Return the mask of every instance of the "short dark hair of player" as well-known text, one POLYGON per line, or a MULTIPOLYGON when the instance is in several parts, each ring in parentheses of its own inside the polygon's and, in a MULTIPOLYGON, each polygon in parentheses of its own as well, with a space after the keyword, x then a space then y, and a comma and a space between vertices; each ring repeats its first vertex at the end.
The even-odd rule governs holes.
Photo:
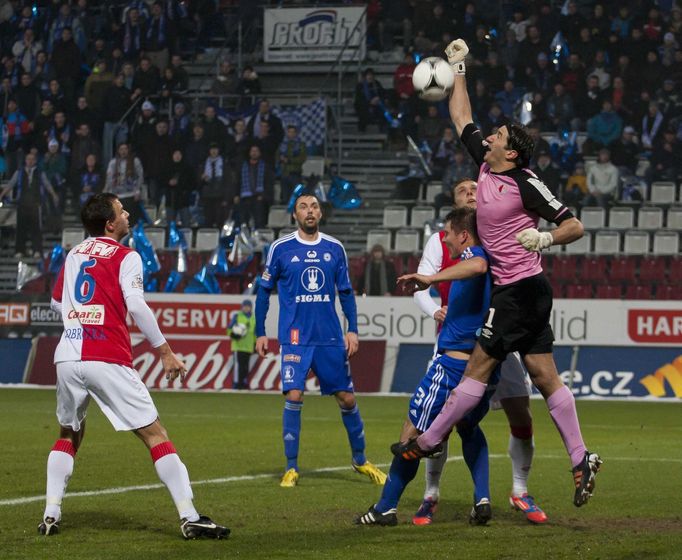
POLYGON ((471 182, 476 183, 476 179, 469 177, 464 177, 460 179, 453 183, 451 190, 452 195, 454 200, 454 195, 458 186, 463 183, 467 182, 471 182))
POLYGON ((528 166, 534 150, 534 141, 523 126, 509 122, 506 126, 508 131, 507 149, 514 150, 519 154, 514 161, 519 168, 524 168, 528 166))
POLYGON ((476 210, 469 207, 461 207, 453 210, 446 215, 444 221, 451 224, 452 229, 457 233, 463 231, 467 231, 472 237, 477 245, 479 241, 477 233, 476 210))
POLYGON ((305 190, 297 196, 294 202, 294 211, 295 211, 298 200, 303 197, 310 197, 315 198, 315 199, 321 208, 321 204, 319 199, 316 194, 313 193, 315 192, 310 192, 306 190, 305 190))
POLYGON ((98 193, 89 199, 85 204, 81 210, 81 221, 87 232, 91 237, 101 236, 105 233, 105 229, 107 222, 112 221, 116 218, 113 202, 118 199, 118 195, 111 193, 98 193))

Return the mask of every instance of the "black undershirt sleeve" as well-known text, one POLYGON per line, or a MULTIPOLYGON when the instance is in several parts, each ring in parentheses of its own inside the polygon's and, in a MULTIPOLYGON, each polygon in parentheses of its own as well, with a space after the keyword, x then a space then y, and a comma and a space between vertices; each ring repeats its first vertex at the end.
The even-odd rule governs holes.
POLYGON ((565 220, 574 217, 571 211, 560 201, 555 197, 544 183, 539 179, 530 175, 526 171, 519 170, 515 177, 523 203, 525 209, 530 210, 549 222, 559 224, 565 220))
POLYGON ((481 131, 472 123, 468 123, 464 128, 460 137, 461 140, 476 163, 479 168, 483 161, 484 156, 487 151, 487 146, 484 141, 481 131))

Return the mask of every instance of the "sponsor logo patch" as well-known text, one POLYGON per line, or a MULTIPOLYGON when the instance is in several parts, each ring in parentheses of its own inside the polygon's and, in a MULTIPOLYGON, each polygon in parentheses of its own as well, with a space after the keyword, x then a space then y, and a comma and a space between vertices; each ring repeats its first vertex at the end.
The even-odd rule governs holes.
POLYGON ((119 249, 119 247, 99 240, 86 240, 75 248, 75 253, 80 254, 84 254, 104 258, 111 258, 119 249))
POLYGON ((299 329, 291 329, 290 334, 290 344, 295 345, 299 344, 299 329))
POLYGON ((68 312, 67 317, 68 320, 75 320, 84 325, 104 325, 105 309, 103 305, 90 305, 88 306, 83 306, 77 309, 72 309, 68 312))
POLYGON ((131 283, 131 287, 137 289, 143 289, 143 280, 141 276, 140 275, 136 275, 133 279, 131 283))
POLYGON ((292 354, 284 354, 282 358, 284 362, 291 362, 300 363, 301 359, 302 358, 298 355, 292 354))
POLYGON ((323 271, 319 268, 315 266, 310 266, 304 270, 301 276, 301 282, 304 288, 309 292, 316 292, 322 289, 325 283, 325 277, 323 271))
POLYGON ((285 382, 292 382, 294 378, 295 369, 291 366, 285 366, 283 370, 283 378, 285 382))
POLYGON ((293 263, 300 262, 300 260, 298 256, 294 255, 291 260, 290 262, 293 263))

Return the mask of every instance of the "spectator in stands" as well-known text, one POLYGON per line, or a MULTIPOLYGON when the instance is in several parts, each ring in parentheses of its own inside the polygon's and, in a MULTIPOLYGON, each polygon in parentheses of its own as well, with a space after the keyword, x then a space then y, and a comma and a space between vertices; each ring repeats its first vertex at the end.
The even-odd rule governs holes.
POLYGON ((191 133, 190 118, 186 111, 186 106, 184 102, 178 102, 174 104, 172 117, 169 124, 169 134, 172 140, 172 143, 177 147, 184 148, 188 141, 191 133))
POLYGON ((608 100, 604 100, 602 104, 602 111, 597 115, 588 121, 587 130, 587 138, 582 148, 584 154, 591 154, 602 148, 607 148, 620 137, 623 126, 622 118, 618 114, 613 111, 612 103, 608 100))
POLYGON ((121 48, 124 58, 130 61, 137 60, 142 50, 144 37, 143 34, 143 25, 139 11, 136 7, 131 7, 127 12, 125 16, 125 22, 118 32, 117 45, 121 48))
POLYGON ((54 109, 52 103, 49 99, 44 99, 41 104, 41 109, 39 114, 33 122, 33 144, 40 152, 44 152, 47 150, 48 132, 51 127, 54 120, 54 109))
POLYGON ((41 101, 39 91, 34 85, 30 73, 23 73, 20 79, 20 83, 15 90, 15 97, 19 110, 29 121, 33 121, 37 115, 39 111, 41 101))
POLYGON ((394 264, 386 258, 385 250, 382 245, 376 244, 371 248, 368 260, 360 284, 362 287, 362 294, 368 296, 390 296, 396 285, 397 276, 394 264))
POLYGON ((610 160, 610 153, 608 149, 603 148, 599 150, 598 161, 589 168, 587 175, 587 184, 589 192, 582 204, 586 206, 598 205, 606 209, 616 196, 619 183, 619 172, 616 166, 610 160))
POLYGON ((454 203, 453 192, 454 186, 462 181, 464 178, 476 176, 478 170, 476 168, 473 161, 466 151, 460 148, 455 150, 453 160, 447 167, 443 175, 442 187, 442 191, 435 196, 434 201, 434 205, 438 211, 445 206, 450 206, 454 203))
POLYGON ((151 16, 145 25, 145 31, 143 41, 143 48, 145 56, 149 57, 152 65, 160 69, 164 69, 168 66, 169 60, 169 46, 173 44, 175 40, 174 36, 175 32, 173 22, 168 20, 162 9, 161 3, 157 1, 152 4, 151 9, 151 16))
POLYGON ((560 191, 561 177, 560 170, 553 164, 549 151, 542 151, 538 153, 536 165, 531 167, 532 170, 538 177, 549 189, 555 197, 560 198, 560 191))
POLYGON ((68 3, 64 3, 60 6, 58 15, 51 25, 48 42, 48 52, 54 53, 59 38, 64 38, 63 31, 69 29, 69 35, 73 37, 76 45, 79 49, 79 53, 85 53, 87 48, 86 39, 86 35, 83 29, 81 21, 71 12, 71 7, 68 3))
POLYGON ((205 227, 221 227, 228 214, 228 206, 231 207, 230 192, 230 186, 229 167, 220 153, 220 145, 214 142, 209 145, 209 154, 204 163, 202 176, 201 200, 204 211, 205 227))
POLYGON ((91 109, 99 114, 103 109, 105 96, 114 81, 114 77, 108 70, 106 60, 101 59, 96 62, 92 72, 85 82, 84 92, 88 105, 91 109))
POLYGON ((175 149, 172 154, 172 161, 164 171, 164 176, 163 183, 164 187, 163 194, 166 198, 167 215, 169 220, 176 220, 179 225, 183 225, 189 227, 191 224, 191 217, 189 209, 191 202, 191 196, 196 187, 196 175, 194 171, 183 159, 183 152, 179 149, 175 149))
POLYGON ((217 95, 232 95, 236 94, 239 83, 234 66, 230 61, 222 61, 217 75, 210 88, 210 93, 217 95))
POLYGON ((512 29, 507 29, 505 36, 505 41, 499 50, 500 63, 505 67, 508 75, 513 75, 519 65, 520 51, 519 43, 516 39, 516 32, 512 29))
POLYGON ((269 131, 272 135, 278 146, 284 136, 284 132, 281 120, 272 112, 268 99, 262 99, 259 103, 258 112, 251 118, 247 122, 247 131, 250 136, 254 138, 260 137, 260 128, 263 122, 268 122, 269 126, 269 131))
POLYGON ((444 131, 447 126, 447 122, 438 114, 438 108, 433 104, 429 104, 427 111, 427 115, 419 119, 418 128, 418 139, 420 143, 425 142, 428 144, 430 150, 433 150, 442 137, 444 131))
POLYGON ((533 154, 531 158, 531 164, 535 164, 539 153, 544 152, 551 153, 551 149, 548 141, 543 138, 540 133, 540 127, 538 121, 532 121, 525 127, 534 144, 533 154))
POLYGON ((49 82, 48 87, 48 91, 44 95, 44 99, 49 99, 52 103, 54 107, 55 111, 65 111, 67 106, 66 99, 63 91, 58 80, 53 78, 49 82))
POLYGON ((81 51, 73 38, 71 27, 64 27, 61 31, 61 39, 55 42, 51 58, 52 64, 54 65, 55 75, 58 76, 60 86, 64 93, 64 100, 67 107, 71 107, 74 103, 76 90, 80 77, 82 56, 81 51))
MULTIPOLYGON (((260 123, 258 136, 254 138, 254 142, 260 147, 263 160, 269 168, 274 170, 278 154, 279 143, 270 130, 271 126, 271 121, 264 121, 260 123)), ((227 138, 232 139, 228 134, 227 138)))
POLYGON ((125 87, 123 74, 118 74, 114 79, 113 83, 107 90, 103 98, 103 104, 102 109, 104 121, 103 148, 103 160, 107 161, 113 156, 113 147, 125 141, 128 133, 128 126, 126 121, 122 120, 131 103, 131 91, 125 87))
POLYGON ((298 136, 298 131, 297 127, 293 125, 288 125, 286 136, 279 148, 279 160, 281 168, 281 191, 280 200, 282 204, 286 205, 296 185, 302 181, 302 167, 307 158, 307 152, 305 143, 298 136))
POLYGON ((108 164, 104 192, 112 192, 118 196, 124 208, 130 215, 129 222, 132 227, 138 221, 142 214, 141 207, 145 200, 143 189, 144 171, 140 160, 134 156, 128 143, 118 144, 116 155, 108 164))
POLYGON ((517 104, 520 100, 522 96, 520 88, 517 88, 512 80, 508 80, 504 82, 504 88, 495 95, 495 100, 502 110, 505 117, 512 118, 517 104))
POLYGON ((21 40, 17 40, 12 47, 12 54, 15 58, 18 65, 27 73, 32 73, 35 67, 37 55, 42 49, 42 43, 35 40, 35 35, 33 29, 29 28, 23 32, 23 36, 21 40))
POLYGON ((66 186, 67 178, 68 165, 66 157, 59 151, 59 142, 53 139, 48 142, 48 151, 44 156, 42 162, 41 167, 47 179, 59 196, 60 200, 59 208, 55 209, 61 211, 64 203, 65 195, 64 191, 66 186))
POLYGON ((11 176, 18 169, 24 156, 24 151, 27 146, 27 139, 31 131, 30 121, 19 111, 17 101, 12 97, 7 98, 7 106, 2 125, 3 134, 1 140, 5 159, 7 176, 11 176))
POLYGON ((216 107, 209 105, 205 108, 202 121, 204 132, 204 136, 209 144, 214 143, 218 144, 222 152, 225 148, 227 140, 227 130, 222 121, 217 118, 216 107))
POLYGON ((484 80, 480 79, 475 81, 474 91, 470 98, 472 109, 472 114, 476 123, 480 124, 482 120, 487 113, 492 103, 492 98, 489 93, 486 84, 484 80))
POLYGON ((253 103, 252 97, 258 96, 261 92, 261 86, 259 78, 252 66, 245 66, 242 71, 242 75, 236 93, 240 95, 239 108, 245 108, 249 106, 253 103))
POLYGON ((440 179, 444 177, 445 170, 454 163, 455 157, 455 153, 458 148, 458 143, 455 137, 454 130, 450 127, 446 127, 443 131, 442 135, 438 142, 433 147, 432 158, 431 160, 432 164, 433 178, 440 179))
POLYGON ((552 84, 554 79, 554 74, 553 70, 550 66, 547 54, 542 52, 537 55, 536 63, 533 67, 529 66, 526 69, 526 76, 527 86, 530 91, 542 93, 544 95, 548 95, 552 88, 552 84))
POLYGON ((375 78, 374 72, 371 68, 367 68, 363 73, 362 78, 356 86, 354 101, 355 110, 358 116, 358 128, 360 132, 364 132, 368 124, 375 123, 379 125, 380 130, 385 130, 386 126, 386 121, 384 117, 384 112, 385 92, 383 87, 375 78))
POLYGON ((663 86, 656 93, 656 101, 664 117, 668 121, 681 115, 682 115, 682 97, 675 86, 675 81, 667 77, 663 82, 663 86))
POLYGON ((26 250, 26 242, 30 236, 34 258, 42 258, 41 207, 47 199, 47 193, 51 197, 55 206, 59 206, 59 197, 43 172, 38 169, 36 156, 29 152, 25 158, 25 165, 14 172, 9 182, 0 193, 0 200, 4 199, 8 193, 13 192, 13 198, 17 204, 16 234, 15 245, 15 258, 22 258, 26 250))
POLYGON ((274 185, 274 178, 273 173, 267 165, 262 161, 260 149, 257 145, 252 145, 249 149, 249 155, 248 160, 243 162, 241 169, 239 199, 240 222, 249 224, 252 218, 256 229, 266 227, 268 210, 273 199, 274 185))
POLYGON ((575 115, 573 101, 572 97, 567 94, 563 82, 558 82, 554 84, 554 92, 547 101, 546 108, 546 113, 552 130, 564 130, 570 128, 571 122, 575 115))
POLYGON ((625 126, 623 130, 621 137, 612 144, 610 149, 612 162, 621 170, 621 173, 626 173, 635 174, 641 149, 635 130, 632 126, 625 126))
POLYGON ((585 169, 585 165, 581 160, 575 163, 574 169, 567 181, 563 193, 562 200, 567 206, 580 208, 583 202, 589 194, 585 169))
POLYGON ((667 129, 664 134, 659 147, 653 151, 647 176, 647 181, 650 183, 654 181, 676 181, 680 167, 679 162, 680 153, 676 140, 674 131, 667 129))
POLYGON ((585 80, 586 77, 584 64, 582 62, 579 55, 575 53, 570 53, 567 66, 563 70, 560 75, 560 80, 564 87, 566 92, 570 95, 575 95, 579 94, 584 90, 586 85, 585 80))
POLYGON ((576 100, 576 115, 585 123, 592 117, 596 115, 602 107, 603 99, 603 93, 599 87, 599 81, 597 76, 590 75, 587 79, 587 86, 584 95, 579 96, 576 100))
POLYGON ((78 188, 75 179, 81 168, 85 166, 86 157, 90 154, 95 154, 97 161, 101 161, 102 157, 102 153, 100 144, 91 134, 90 126, 86 123, 82 123, 76 130, 76 133, 72 144, 70 162, 70 172, 69 176, 73 182, 73 187, 78 188))
POLYGON ((187 92, 181 89, 181 85, 180 80, 176 77, 172 67, 166 67, 163 71, 159 93, 161 97, 161 102, 166 110, 169 112, 173 109, 174 104, 181 101, 187 92))
POLYGON ((139 65, 135 72, 133 80, 132 89, 135 95, 145 98, 157 94, 159 91, 161 84, 159 69, 153 65, 149 57, 145 56, 140 59, 139 65))
POLYGON ((159 119, 155 126, 155 133, 144 152, 144 158, 140 155, 145 171, 145 177, 148 188, 149 196, 149 200, 155 205, 159 205, 163 190, 163 186, 162 182, 165 175, 166 170, 170 165, 172 161, 173 145, 172 140, 169 135, 169 128, 168 121, 164 119, 159 119))
POLYGON ((68 122, 64 111, 56 111, 54 117, 53 123, 51 127, 48 131, 48 139, 55 139, 59 142, 61 151, 66 154, 70 154, 71 150, 71 146, 74 138, 74 133, 72 125, 68 122))
POLYGON ((505 116, 499 104, 494 102, 480 124, 481 128, 485 135, 491 134, 501 126, 506 123, 508 119, 505 116))
POLYGON ((150 144, 155 134, 155 129, 157 120, 156 111, 156 107, 149 101, 143 101, 140 113, 134 121, 131 131, 131 137, 136 154, 140 154, 149 149, 150 144))
POLYGON ((174 70, 174 74, 178 81, 180 86, 180 90, 187 91, 189 87, 189 75, 183 64, 182 57, 178 54, 173 54, 171 57, 171 66, 174 70))
POLYGON ((53 64, 48 60, 46 51, 41 51, 37 54, 35 67, 32 73, 33 77, 33 81, 43 96, 49 89, 49 82, 54 76, 53 64))
POLYGON ((414 115, 415 111, 415 101, 416 101, 412 77, 413 72, 416 66, 412 54, 407 51, 404 56, 403 61, 396 69, 394 73, 393 82, 396 99, 396 104, 399 112, 408 115, 406 119, 411 120, 410 116, 414 115))
POLYGON ((234 121, 230 134, 233 140, 232 144, 233 154, 231 154, 231 158, 237 161, 238 165, 241 166, 241 162, 247 157, 247 153, 251 140, 246 128, 246 124, 243 118, 239 118, 234 121))
POLYGON ((209 143, 205 137, 203 124, 199 123, 195 123, 192 127, 192 135, 184 150, 184 155, 183 159, 193 170, 197 179, 203 174, 204 164, 209 152, 209 143))
POLYGON ((611 75, 606 66, 606 53, 602 50, 597 50, 594 56, 594 59, 591 68, 588 69, 588 75, 597 76, 599 88, 603 91, 607 90, 611 85, 611 75))
POLYGON ((96 154, 88 154, 85 159, 85 165, 80 169, 77 177, 78 193, 78 200, 81 207, 93 196, 103 190, 105 183, 105 179, 97 158, 96 154))
POLYGON ((642 146, 647 152, 651 152, 659 143, 662 133, 665 128, 665 119, 656 102, 650 102, 647 111, 642 120, 642 137, 641 135, 642 146))
POLYGON ((71 120, 73 125, 77 130, 81 124, 86 124, 88 125, 93 136, 100 140, 102 135, 102 129, 100 117, 101 111, 96 113, 90 109, 85 96, 78 96, 76 104, 76 109, 71 114, 71 120))

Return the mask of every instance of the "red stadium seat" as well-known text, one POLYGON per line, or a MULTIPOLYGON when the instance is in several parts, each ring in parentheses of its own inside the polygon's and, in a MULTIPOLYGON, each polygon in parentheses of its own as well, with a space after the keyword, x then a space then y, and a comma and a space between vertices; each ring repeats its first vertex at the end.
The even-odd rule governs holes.
POLYGON ((405 268, 405 273, 416 273, 418 269, 419 262, 421 257, 416 255, 409 255, 407 259, 407 264, 405 268))
POLYGON ((682 257, 672 257, 669 264, 668 275, 669 282, 672 284, 682 284, 682 257))
POLYGON ((677 285, 659 284, 656 290, 655 298, 659 300, 682 300, 682 285, 677 285))
POLYGON ((640 260, 639 265, 639 279, 642 284, 649 282, 664 282, 667 265, 667 257, 657 256, 659 257, 645 257, 640 260))
POLYGON ((592 299, 592 284, 580 284, 569 284, 566 288, 566 297, 570 299, 592 299))
POLYGON ((653 295, 653 286, 650 284, 638 284, 636 285, 631 285, 627 286, 625 295, 625 299, 652 299, 653 295))
POLYGON ((636 283, 636 277, 637 261, 635 257, 629 256, 618 256, 611 259, 608 270, 608 277, 610 282, 617 282, 636 283))
POLYGON ((557 256, 552 259, 552 269, 551 276, 554 281, 573 282, 577 279, 577 269, 578 257, 571 255, 561 256, 557 256))
POLYGON ((393 255, 386 258, 393 263, 397 276, 402 276, 404 267, 403 263, 403 259, 402 255, 393 255))
POLYGON ((175 268, 177 256, 177 250, 170 251, 164 250, 157 250, 157 254, 161 268, 160 267, 160 272, 167 273, 175 268))
POLYGON ((605 284, 603 285, 598 285, 596 288, 596 297, 602 299, 618 299, 622 298, 622 286, 619 284, 605 284))
POLYGON ((583 282, 603 283, 607 281, 606 271, 607 265, 606 257, 602 256, 588 256, 583 259, 580 268, 581 272, 580 277, 583 282))
POLYGON ((564 287, 561 283, 557 281, 552 278, 549 278, 553 293, 553 297, 556 299, 564 297, 564 287))
POLYGON ((227 294, 239 294, 242 292, 241 281, 241 277, 232 276, 232 277, 217 278, 218 280, 221 292, 227 294))

